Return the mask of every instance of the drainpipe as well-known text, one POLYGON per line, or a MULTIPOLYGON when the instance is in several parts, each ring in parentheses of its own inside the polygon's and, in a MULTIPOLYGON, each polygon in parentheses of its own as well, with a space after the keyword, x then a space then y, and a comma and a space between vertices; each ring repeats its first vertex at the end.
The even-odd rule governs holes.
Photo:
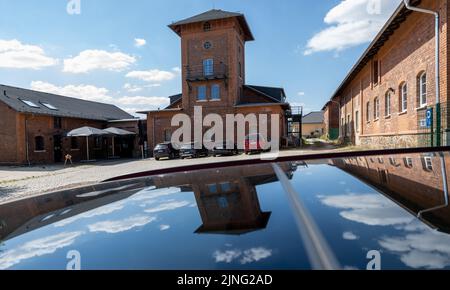
POLYGON ((25 125, 24 123, 25 135, 26 151, 26 159, 29 167, 31 165, 29 157, 29 146, 28 129, 28 119, 26 115, 25 116, 25 125))
POLYGON ((407 9, 418 12, 422 13, 431 14, 435 16, 435 43, 436 41, 435 50, 435 59, 436 63, 435 66, 436 74, 435 79, 436 83, 435 88, 436 86, 436 100, 437 132, 437 138, 436 143, 438 147, 441 146, 441 114, 440 116, 441 111, 440 90, 440 28, 439 30, 440 22, 440 17, 439 12, 434 11, 416 7, 410 5, 410 0, 404 0, 404 3, 407 9))

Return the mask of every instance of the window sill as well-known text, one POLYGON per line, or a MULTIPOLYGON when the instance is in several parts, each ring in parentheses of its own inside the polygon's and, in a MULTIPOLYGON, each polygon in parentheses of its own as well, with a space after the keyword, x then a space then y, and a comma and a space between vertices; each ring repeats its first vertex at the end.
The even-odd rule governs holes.
POLYGON ((214 102, 219 102, 222 100, 220 99, 212 99, 209 101, 214 102))
POLYGON ((80 149, 70 149, 70 151, 73 151, 71 152, 76 151, 80 151, 80 149))
POLYGON ((398 114, 399 116, 404 115, 405 115, 409 112, 407 111, 403 111, 398 114))
POLYGON ((420 111, 425 110, 427 109, 427 105, 426 105, 416 108, 416 111, 420 111))
POLYGON ((204 103, 208 102, 208 100, 196 100, 197 103, 204 103))
POLYGON ((389 115, 387 116, 383 117, 386 119, 391 119, 391 115, 389 115))
POLYGON ((44 150, 35 150, 34 153, 45 153, 48 151, 44 150))
POLYGON ((373 121, 376 122, 380 121, 379 120, 379 118, 377 118, 373 121))

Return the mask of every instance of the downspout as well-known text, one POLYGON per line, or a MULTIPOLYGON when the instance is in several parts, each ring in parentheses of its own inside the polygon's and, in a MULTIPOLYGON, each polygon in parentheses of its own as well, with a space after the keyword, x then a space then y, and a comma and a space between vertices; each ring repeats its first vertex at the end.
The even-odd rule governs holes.
POLYGON ((31 165, 29 157, 29 146, 28 129, 28 119, 26 114, 25 116, 25 125, 24 123, 25 135, 26 151, 26 159, 29 167, 31 165))
POLYGON ((435 43, 436 41, 435 50, 435 60, 436 62, 435 67, 435 71, 436 77, 435 75, 436 86, 435 84, 436 92, 436 101, 437 131, 437 140, 436 144, 438 147, 441 146, 441 118, 440 114, 441 112, 440 89, 440 28, 440 16, 439 12, 436 12, 431 10, 415 7, 410 5, 410 0, 404 0, 404 3, 407 9, 418 12, 422 13, 431 14, 435 16, 435 43))

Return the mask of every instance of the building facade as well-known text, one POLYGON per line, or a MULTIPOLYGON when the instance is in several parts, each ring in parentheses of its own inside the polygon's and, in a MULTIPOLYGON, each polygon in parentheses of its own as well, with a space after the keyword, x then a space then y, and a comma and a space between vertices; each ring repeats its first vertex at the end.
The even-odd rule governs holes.
MULTIPOLYGON (((71 130, 86 126, 102 129, 109 127, 110 121, 124 119, 132 119, 132 116, 115 106, 111 105, 87 101, 13 87, 0 85, 0 164, 29 164, 62 162, 67 154, 71 155, 74 161, 79 161, 86 157, 87 146, 85 138, 71 137, 65 136, 71 130)), ((92 158, 107 158, 110 150, 111 142, 106 138, 94 138, 89 145, 92 158)))
POLYGON ((415 12, 407 9, 404 3, 401 4, 352 69, 325 107, 326 130, 333 128, 334 124, 339 123, 339 135, 341 139, 357 145, 364 145, 380 148, 419 147, 439 144, 437 136, 441 139, 440 145, 448 144, 447 124, 449 115, 447 111, 448 73, 448 0, 422 0, 420 1, 410 1, 411 5, 439 12, 440 18, 439 26, 440 58, 440 104, 442 111, 437 115, 436 100, 436 88, 435 67, 436 63, 435 50, 435 18, 430 14, 415 12), (340 110, 336 113, 332 107, 339 103, 340 110), (438 131, 437 121, 440 117, 442 130, 438 131), (426 117, 431 114, 433 118, 426 117))
POLYGON ((289 108, 284 90, 280 88, 246 85, 245 65, 246 67, 245 54, 246 42, 255 40, 243 14, 228 12, 220 10, 212 10, 196 16, 168 25, 181 38, 182 70, 182 93, 170 97, 170 105, 163 110, 140 112, 147 115, 149 146, 154 146, 162 142, 171 141, 172 133, 178 128, 171 126, 172 117, 180 113, 190 116, 193 122, 194 107, 202 106, 203 116, 213 113, 221 116, 224 121, 227 114, 264 114, 269 115, 269 129, 270 127, 270 114, 278 114, 280 119, 280 126, 279 130, 282 137, 287 136, 287 129, 286 112, 289 108))

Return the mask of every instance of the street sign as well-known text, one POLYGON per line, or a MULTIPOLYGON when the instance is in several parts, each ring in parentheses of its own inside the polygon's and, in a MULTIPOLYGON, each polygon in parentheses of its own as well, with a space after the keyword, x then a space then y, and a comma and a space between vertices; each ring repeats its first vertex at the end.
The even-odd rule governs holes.
POLYGON ((426 124, 427 128, 431 128, 433 125, 433 109, 431 108, 427 110, 426 115, 426 124))

